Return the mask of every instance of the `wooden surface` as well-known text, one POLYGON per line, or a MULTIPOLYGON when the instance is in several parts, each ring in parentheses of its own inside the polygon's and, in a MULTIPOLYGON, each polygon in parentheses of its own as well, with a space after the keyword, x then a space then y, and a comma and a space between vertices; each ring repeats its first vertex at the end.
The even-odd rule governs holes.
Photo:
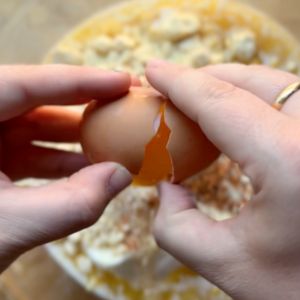
MULTIPOLYGON (((119 0, 11 0, 0 0, 0 63, 39 63, 47 50, 76 24, 91 14, 105 6, 119 0)), ((0 300, 95 300, 95 297, 87 293, 67 276, 47 255, 44 249, 40 248, 26 254, 11 266, 2 276, 0 282, 0 300)), ((262 9, 273 16, 288 28, 300 39, 300 0, 295 0, 257 0, 253 1, 247 1, 262 9)))

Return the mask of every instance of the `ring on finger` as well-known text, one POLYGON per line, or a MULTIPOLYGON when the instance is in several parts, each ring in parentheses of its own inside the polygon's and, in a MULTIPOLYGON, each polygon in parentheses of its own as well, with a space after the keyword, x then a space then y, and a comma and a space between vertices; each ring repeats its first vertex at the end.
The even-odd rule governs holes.
POLYGON ((290 97, 300 90, 300 82, 296 82, 286 87, 278 96, 272 106, 273 107, 278 110, 281 110, 283 106, 290 97))

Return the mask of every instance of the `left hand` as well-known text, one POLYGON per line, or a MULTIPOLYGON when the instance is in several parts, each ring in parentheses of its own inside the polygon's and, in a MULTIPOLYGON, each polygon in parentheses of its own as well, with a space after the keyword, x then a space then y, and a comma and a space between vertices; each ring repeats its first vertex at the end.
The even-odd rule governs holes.
POLYGON ((75 142, 79 140, 79 124, 81 117, 80 113, 72 112, 56 105, 70 105, 81 104, 95 98, 99 101, 111 101, 127 92, 131 84, 131 79, 129 75, 120 73, 102 71, 94 68, 58 66, 2 66, 0 70, 0 250, 0 272, 6 268, 13 260, 25 251, 39 245, 62 237, 92 224, 97 220, 110 199, 131 182, 131 176, 125 168, 114 163, 105 163, 87 167, 88 163, 84 157, 80 154, 38 147, 32 144, 33 140, 58 142, 75 142), (28 177, 55 178, 67 176, 84 168, 67 179, 62 179, 48 185, 34 188, 21 188, 14 185, 12 180, 28 177))

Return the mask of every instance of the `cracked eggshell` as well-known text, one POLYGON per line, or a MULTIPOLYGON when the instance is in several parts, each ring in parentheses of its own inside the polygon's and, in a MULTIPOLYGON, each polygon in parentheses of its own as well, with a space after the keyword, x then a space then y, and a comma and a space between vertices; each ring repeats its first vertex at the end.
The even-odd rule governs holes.
POLYGON ((91 102, 85 111, 81 125, 81 143, 84 152, 92 163, 97 163, 105 161, 111 161, 119 163, 123 165, 133 174, 138 174, 142 165, 144 157, 145 147, 155 134, 155 121, 158 115, 161 104, 164 98, 153 89, 137 87, 132 87, 129 93, 116 101, 104 104, 95 100, 91 102))
POLYGON ((187 117, 181 112, 170 102, 167 103, 165 114, 165 120, 167 125, 170 129, 171 133, 167 147, 168 150, 172 159, 174 174, 173 173, 174 182, 179 182, 195 174, 209 166, 213 161, 217 159, 220 153, 216 148, 206 137, 198 125, 187 117))
MULTIPOLYGON (((81 143, 84 151, 88 158, 92 163, 96 163, 106 161, 112 161, 117 162, 125 166, 132 174, 138 174, 141 168, 144 158, 145 148, 155 134, 155 128, 157 131, 157 119, 161 105, 167 99, 151 88, 143 87, 133 87, 128 94, 120 99, 110 103, 101 105, 99 101, 94 101, 90 104, 85 112, 81 128, 81 143)), ((165 114, 166 124, 170 128, 171 133, 167 148, 171 156, 174 171, 173 182, 179 182, 195 174, 208 166, 218 157, 219 153, 213 145, 204 135, 199 126, 188 118, 177 109, 172 103, 168 101, 165 114)))

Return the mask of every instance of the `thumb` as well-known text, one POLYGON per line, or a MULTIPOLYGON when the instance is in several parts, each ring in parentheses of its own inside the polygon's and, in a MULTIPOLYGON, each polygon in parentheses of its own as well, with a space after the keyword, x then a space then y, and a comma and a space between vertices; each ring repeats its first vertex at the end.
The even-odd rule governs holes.
POLYGON ((154 224, 154 235, 159 246, 171 254, 186 265, 210 279, 216 281, 216 276, 221 270, 222 266, 226 269, 226 265, 232 265, 236 257, 235 255, 238 251, 238 244, 230 230, 230 227, 227 221, 217 222, 209 218, 196 208, 195 202, 193 196, 186 189, 181 186, 168 183, 162 183, 159 187, 159 194, 161 203, 154 224))
POLYGON ((48 185, 34 188, 18 188, 13 186, 2 190, 0 194, 0 226, 2 234, 0 240, 1 250, 7 249, 6 253, 20 253, 41 244, 61 238, 69 234, 89 226, 96 222, 107 205, 108 201, 128 185, 131 180, 131 176, 126 169, 114 163, 104 163, 91 166, 80 171, 69 178, 58 181, 48 185))

